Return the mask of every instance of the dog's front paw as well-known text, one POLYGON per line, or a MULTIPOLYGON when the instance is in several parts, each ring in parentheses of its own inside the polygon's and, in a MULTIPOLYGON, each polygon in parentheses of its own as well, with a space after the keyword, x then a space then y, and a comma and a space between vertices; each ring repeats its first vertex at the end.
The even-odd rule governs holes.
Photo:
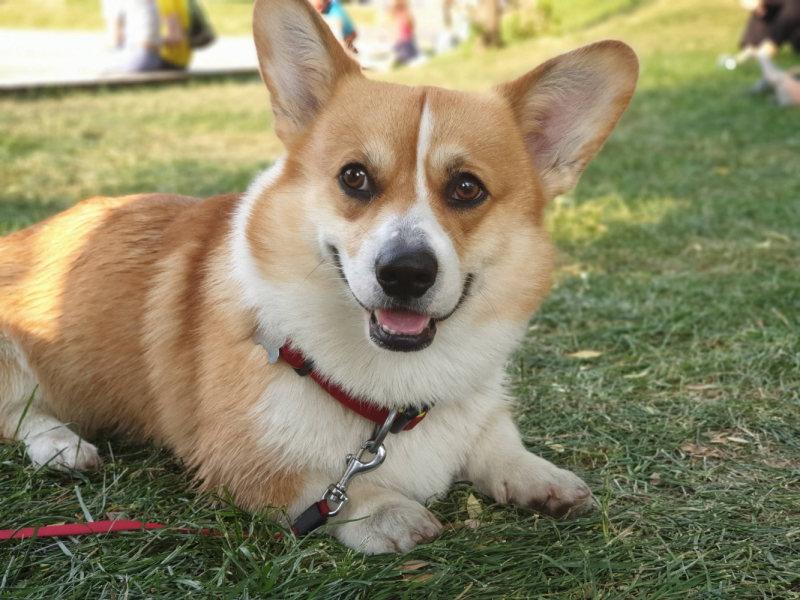
POLYGON ((442 531, 442 525, 423 505, 397 494, 392 494, 392 498, 375 498, 365 502, 360 502, 358 507, 348 515, 347 519, 362 519, 337 526, 336 537, 346 546, 368 554, 395 553, 405 553, 420 544, 430 541, 442 531))
POLYGON ((531 454, 526 454, 516 461, 512 461, 506 468, 497 469, 491 485, 491 493, 497 502, 515 504, 528 507, 554 517, 561 517, 565 515, 577 516, 591 510, 595 506, 589 487, 576 475, 566 470, 557 467, 543 459, 531 454))
POLYGON ((74 469, 79 470, 94 469, 99 467, 102 463, 98 450, 94 445, 84 440, 64 426, 53 430, 47 431, 26 439, 27 451, 35 466, 39 467, 46 464, 60 470, 74 469))

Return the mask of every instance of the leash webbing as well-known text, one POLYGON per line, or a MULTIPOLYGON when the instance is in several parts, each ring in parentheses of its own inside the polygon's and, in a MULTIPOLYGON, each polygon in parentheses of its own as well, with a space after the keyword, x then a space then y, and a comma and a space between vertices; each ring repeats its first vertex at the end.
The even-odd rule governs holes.
MULTIPOLYGON (((108 533, 162 529, 168 527, 163 524, 129 520, 118 520, 114 521, 98 521, 90 522, 0 530, 0 540, 54 537, 63 537, 83 535, 96 535, 108 533)), ((208 529, 202 529, 198 530, 182 527, 175 530, 184 533, 200 533, 206 535, 222 535, 222 533, 208 529)))

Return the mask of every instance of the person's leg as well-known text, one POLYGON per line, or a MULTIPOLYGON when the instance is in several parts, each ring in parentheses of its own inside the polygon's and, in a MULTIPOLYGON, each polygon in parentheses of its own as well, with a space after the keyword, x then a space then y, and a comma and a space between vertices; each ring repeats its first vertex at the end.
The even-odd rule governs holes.
POLYGON ((765 56, 758 56, 764 78, 775 91, 778 104, 782 106, 800 105, 800 81, 791 75, 779 69, 765 56))
POLYGON ((160 70, 161 66, 161 59, 157 50, 141 48, 128 51, 124 54, 118 72, 129 73, 148 72, 160 70))

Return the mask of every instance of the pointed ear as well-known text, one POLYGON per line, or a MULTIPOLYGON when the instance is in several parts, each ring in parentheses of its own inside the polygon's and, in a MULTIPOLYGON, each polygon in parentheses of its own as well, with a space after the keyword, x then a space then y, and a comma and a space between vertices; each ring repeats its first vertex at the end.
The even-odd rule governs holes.
POLYGON ((516 80, 499 86, 496 91, 509 102, 525 140, 531 160, 540 174, 548 201, 572 188, 589 161, 599 150, 613 129, 632 98, 638 76, 638 60, 632 49, 622 42, 609 40, 588 45, 548 61, 516 80))
POLYGON ((319 110, 330 99, 337 84, 344 78, 350 76, 361 76, 361 66, 348 56, 336 39, 328 26, 307 0, 255 0, 253 19, 253 30, 261 75, 269 90, 274 114, 276 133, 286 145, 313 120, 319 110))

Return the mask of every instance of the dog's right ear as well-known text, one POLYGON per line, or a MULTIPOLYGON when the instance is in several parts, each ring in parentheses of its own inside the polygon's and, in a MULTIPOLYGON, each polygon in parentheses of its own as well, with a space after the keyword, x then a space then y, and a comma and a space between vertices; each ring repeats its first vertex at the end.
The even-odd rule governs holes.
POLYGON ((313 120, 319 110, 331 97, 337 84, 344 78, 350 76, 361 76, 361 66, 348 56, 322 18, 307 0, 256 0, 254 7, 253 28, 261 75, 269 90, 275 119, 275 130, 280 139, 287 145, 313 120))

